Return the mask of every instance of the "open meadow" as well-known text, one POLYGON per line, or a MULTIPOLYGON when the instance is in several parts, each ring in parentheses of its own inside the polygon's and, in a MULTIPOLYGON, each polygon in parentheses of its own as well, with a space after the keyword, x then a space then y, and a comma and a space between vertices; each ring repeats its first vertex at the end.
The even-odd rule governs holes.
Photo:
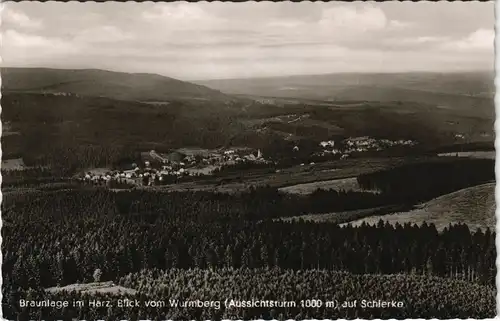
POLYGON ((494 230, 496 225, 495 210, 496 212, 495 193, 495 183, 490 183, 464 189, 438 197, 428 202, 418 205, 417 208, 410 211, 397 213, 396 212, 386 215, 375 215, 350 222, 353 226, 357 226, 361 224, 375 224, 380 220, 393 224, 397 223, 402 224, 408 223, 421 225, 425 222, 428 224, 433 223, 438 230, 442 230, 451 224, 460 223, 466 224, 472 230, 488 228, 494 230))

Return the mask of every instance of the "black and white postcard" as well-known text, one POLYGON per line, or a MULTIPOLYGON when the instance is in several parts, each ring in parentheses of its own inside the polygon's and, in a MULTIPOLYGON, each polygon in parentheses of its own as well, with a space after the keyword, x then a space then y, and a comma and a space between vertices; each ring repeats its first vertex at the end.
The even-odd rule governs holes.
POLYGON ((389 319, 483 319, 496 317, 494 37, 494 2, 204 2, 141 3, 131 2, 3 2, 1 32, 2 314, 5 320, 234 320, 389 319))

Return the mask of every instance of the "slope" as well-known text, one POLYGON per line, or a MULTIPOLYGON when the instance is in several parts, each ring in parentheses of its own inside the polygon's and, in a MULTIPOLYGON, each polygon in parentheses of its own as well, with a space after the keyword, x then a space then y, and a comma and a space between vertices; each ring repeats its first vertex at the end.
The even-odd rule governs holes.
POLYGON ((235 99, 216 90, 210 89, 204 86, 190 83, 167 77, 154 74, 138 74, 115 72, 93 69, 70 70, 62 69, 34 68, 1 68, 2 80, 2 92, 11 92, 49 93, 72 94, 83 96, 104 97, 122 100, 157 102, 176 100, 205 100, 230 102, 235 99))
POLYGON ((2 137, 2 147, 4 158, 22 158, 27 166, 64 166, 69 165, 73 166, 104 167, 120 158, 135 155, 136 151, 153 149, 164 150, 186 146, 220 146, 239 129, 233 120, 231 114, 213 112, 222 108, 215 103, 195 104, 184 101, 175 101, 166 106, 98 97, 60 96, 49 94, 25 93, 2 93, 2 121, 9 124, 12 130, 20 134, 2 137))
POLYGON ((496 224, 495 215, 495 183, 488 183, 464 189, 448 194, 441 196, 419 206, 419 208, 406 212, 399 213, 380 216, 374 216, 351 222, 352 225, 359 225, 364 222, 368 224, 375 224, 381 219, 392 224, 398 223, 402 224, 407 223, 411 223, 422 224, 424 221, 428 223, 434 223, 439 231, 452 223, 466 223, 472 231, 478 228, 487 228, 494 229, 496 224))

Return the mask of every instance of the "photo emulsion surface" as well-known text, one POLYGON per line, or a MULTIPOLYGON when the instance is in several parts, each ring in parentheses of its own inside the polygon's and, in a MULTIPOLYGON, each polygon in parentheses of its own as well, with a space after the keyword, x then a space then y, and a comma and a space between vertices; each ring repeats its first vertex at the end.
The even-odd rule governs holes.
POLYGON ((496 315, 494 125, 494 2, 424 2, 238 3, 109 3, 5 2, 2 13, 2 116, 2 311, 6 320, 97 320, 406 319, 492 318, 496 315))

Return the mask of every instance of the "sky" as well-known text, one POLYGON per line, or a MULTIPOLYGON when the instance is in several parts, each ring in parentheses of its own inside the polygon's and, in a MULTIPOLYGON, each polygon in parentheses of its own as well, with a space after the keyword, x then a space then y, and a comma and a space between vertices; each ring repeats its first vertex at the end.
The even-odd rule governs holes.
POLYGON ((184 2, 164 3, 108 2, 104 3, 88 2, 4 2, 2 6, 1 45, 2 66, 68 68, 92 68, 128 72, 155 73, 184 80, 265 77, 273 76, 346 72, 380 72, 494 70, 494 2, 444 2, 313 2, 257 2, 235 3, 211 2, 194 3, 184 2))

